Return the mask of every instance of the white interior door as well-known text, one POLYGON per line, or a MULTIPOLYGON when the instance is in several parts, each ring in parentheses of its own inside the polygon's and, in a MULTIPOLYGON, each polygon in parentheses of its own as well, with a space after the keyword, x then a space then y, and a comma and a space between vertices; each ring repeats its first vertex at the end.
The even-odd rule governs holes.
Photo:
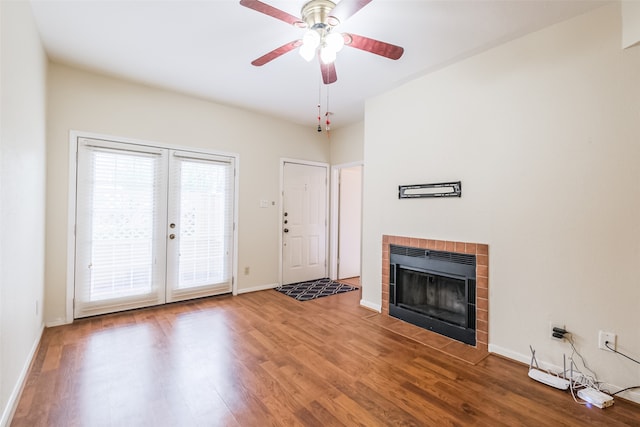
POLYGON ((361 264, 361 212, 362 198, 361 194, 362 182, 362 166, 355 166, 353 167, 340 169, 339 184, 338 241, 338 279, 342 279, 356 277, 360 276, 361 264))
POLYGON ((327 167, 286 162, 283 165, 283 180, 282 257, 283 261, 282 272, 282 283, 287 284, 327 277, 326 249, 327 242, 327 167))
POLYGON ((78 144, 76 211, 76 252, 74 314, 76 318, 154 305, 177 300, 230 292, 232 287, 234 179, 234 159, 126 143, 80 138, 78 144))

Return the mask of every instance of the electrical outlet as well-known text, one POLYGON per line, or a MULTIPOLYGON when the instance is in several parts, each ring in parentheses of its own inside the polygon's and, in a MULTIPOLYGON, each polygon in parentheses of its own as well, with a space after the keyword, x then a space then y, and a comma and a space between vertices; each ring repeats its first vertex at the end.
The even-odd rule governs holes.
POLYGON ((550 325, 549 330, 549 335, 551 339, 558 341, 563 341, 563 338, 557 338, 553 336, 554 331, 553 330, 554 328, 565 329, 566 331, 565 325, 559 322, 550 321, 550 325))
POLYGON ((607 351, 613 351, 604 344, 608 342, 608 346, 615 350, 617 348, 616 343, 617 337, 615 333, 599 331, 598 338, 598 348, 607 351))

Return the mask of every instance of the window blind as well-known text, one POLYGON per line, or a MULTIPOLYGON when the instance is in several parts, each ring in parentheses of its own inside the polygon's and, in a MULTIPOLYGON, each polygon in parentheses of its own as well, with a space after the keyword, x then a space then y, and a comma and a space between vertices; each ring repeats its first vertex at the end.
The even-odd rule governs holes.
POLYGON ((79 146, 77 202, 76 259, 76 312, 77 316, 96 314, 95 307, 109 300, 107 305, 127 308, 138 301, 158 302, 160 290, 164 280, 164 256, 163 239, 158 239, 164 228, 163 206, 166 192, 166 173, 163 169, 166 153, 140 146, 90 140, 83 140, 79 146))
POLYGON ((172 163, 171 169, 172 173, 170 196, 170 222, 176 224, 175 231, 178 235, 177 270, 169 280, 173 281, 171 286, 175 293, 205 286, 219 285, 226 286, 231 290, 232 251, 233 235, 234 164, 229 158, 213 156, 200 156, 193 153, 175 152, 171 159, 172 163))

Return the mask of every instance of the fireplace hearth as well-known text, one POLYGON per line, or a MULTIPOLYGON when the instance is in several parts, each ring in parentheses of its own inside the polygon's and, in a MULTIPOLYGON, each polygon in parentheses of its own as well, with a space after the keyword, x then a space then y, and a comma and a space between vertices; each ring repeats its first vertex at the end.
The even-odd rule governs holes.
POLYGON ((415 335, 417 339, 430 331, 440 335, 439 344, 443 339, 451 341, 451 345, 463 343, 485 353, 488 349, 488 245, 477 243, 447 241, 388 235, 383 235, 382 250, 382 300, 381 309, 382 315, 401 319, 408 328, 404 328, 403 333, 408 336, 415 335), (404 255, 396 253, 404 251, 404 255), (447 262, 451 268, 447 269, 447 262))

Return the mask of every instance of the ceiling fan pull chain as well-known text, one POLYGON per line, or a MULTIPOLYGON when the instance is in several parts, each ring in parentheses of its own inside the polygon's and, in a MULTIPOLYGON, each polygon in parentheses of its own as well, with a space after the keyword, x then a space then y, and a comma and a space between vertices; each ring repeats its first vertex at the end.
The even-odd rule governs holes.
POLYGON ((318 112, 318 117, 317 115, 318 123, 317 132, 322 132, 321 121, 321 96, 322 84, 323 83, 319 82, 318 101, 318 106, 317 104, 318 112))
POLYGON ((327 85, 326 91, 327 95, 326 106, 326 112, 325 114, 326 118, 326 122, 325 122, 327 134, 329 134, 330 128, 330 122, 329 115, 331 114, 329 110, 329 88, 327 85))

